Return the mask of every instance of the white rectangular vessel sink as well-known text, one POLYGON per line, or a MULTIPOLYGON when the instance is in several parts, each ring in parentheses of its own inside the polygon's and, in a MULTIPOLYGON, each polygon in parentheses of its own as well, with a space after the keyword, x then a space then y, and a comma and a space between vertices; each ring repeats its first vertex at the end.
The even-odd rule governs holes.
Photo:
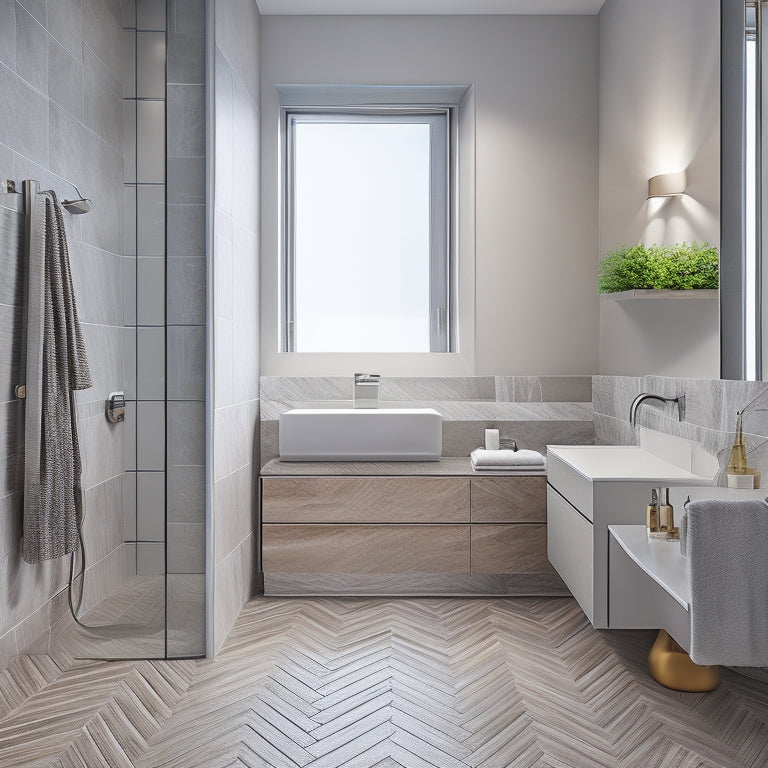
POLYGON ((433 409, 386 409, 319 408, 315 409, 292 409, 279 415, 279 450, 281 461, 439 461, 442 449, 442 415, 433 409))

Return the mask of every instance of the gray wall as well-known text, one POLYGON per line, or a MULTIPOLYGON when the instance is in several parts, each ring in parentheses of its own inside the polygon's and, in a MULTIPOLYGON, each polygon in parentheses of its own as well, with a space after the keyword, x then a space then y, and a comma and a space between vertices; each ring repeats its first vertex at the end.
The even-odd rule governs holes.
MULTIPOLYGON (((592 414, 592 378, 588 376, 479 376, 475 377, 383 377, 380 389, 380 403, 389 407, 434 408, 442 414, 443 456, 468 457, 471 451, 484 444, 484 429, 498 428, 502 438, 516 439, 520 447, 545 452, 547 444, 590 444, 595 441, 592 414)), ((261 381, 261 459, 263 464, 279 455, 279 414, 291 408, 314 407, 333 403, 352 406, 352 377, 282 377, 262 376, 261 381)))
POLYGON ((269 375, 349 375, 360 362, 347 355, 278 355, 278 100, 274 85, 285 83, 426 84, 473 84, 476 110, 476 252, 459 255, 475 261, 474 309, 459 322, 474 322, 474 335, 458 356, 378 356, 372 363, 385 375, 500 375, 593 373, 597 368, 598 301, 595 288, 597 240, 597 19, 593 16, 508 16, 452 17, 384 16, 297 17, 265 16, 262 21, 262 113, 266 130, 262 131, 262 249, 265 256, 262 273, 262 371, 269 375))
POLYGON ((743 423, 749 465, 761 470, 765 487, 768 470, 768 413, 760 410, 767 407, 768 387, 762 382, 664 377, 648 375, 644 376, 593 376, 593 401, 596 444, 621 445, 635 445, 639 436, 629 425, 628 416, 632 399, 641 392, 650 392, 669 397, 686 394, 686 413, 684 422, 678 422, 675 407, 649 401, 638 411, 638 425, 698 442, 709 452, 718 457, 721 471, 716 484, 724 486, 727 480, 725 472, 735 435, 736 411, 743 408, 757 396, 766 395, 744 414, 743 423))
MULTIPOLYGON (((124 563, 123 530, 123 428, 106 423, 103 403, 110 392, 124 387, 123 242, 123 163, 121 105, 122 59, 119 2, 83 0, 73 3, 0 1, 0 175, 3 180, 33 178, 65 197, 73 194, 72 183, 94 201, 94 212, 80 218, 65 214, 73 276, 95 386, 77 396, 87 513, 84 530, 90 563, 84 606, 91 606, 122 582, 124 563)), ((21 317, 20 292, 13 289, 22 256, 15 233, 20 225, 20 202, 17 196, 0 195, 0 221, 3 285, 0 301, 0 338, 2 381, 0 404, 2 485, 0 489, 0 664, 35 640, 37 649, 46 648, 51 625, 66 612, 64 595, 66 558, 33 567, 20 561, 21 487, 17 479, 15 446, 18 403, 13 400, 13 387, 20 379, 18 344, 21 317)))
POLYGON ((211 537, 213 592, 212 647, 209 654, 218 651, 242 605, 254 592, 259 565, 257 482, 259 467, 259 227, 258 190, 259 168, 259 15, 255 0, 214 0, 215 77, 212 105, 215 109, 212 280, 213 305, 212 398, 208 408, 213 408, 212 462, 211 537))
MULTIPOLYGON (((600 135, 600 256, 622 245, 703 241, 719 246, 720 174, 719 141, 719 2, 715 0, 608 0, 599 13, 600 86, 599 97, 600 135), (646 201, 648 179, 656 174, 682 170, 689 172, 686 197, 646 201)), ((713 378, 719 377, 719 306, 717 300, 648 300, 624 302, 602 299, 601 308, 599 372, 606 374, 649 374, 713 378)))

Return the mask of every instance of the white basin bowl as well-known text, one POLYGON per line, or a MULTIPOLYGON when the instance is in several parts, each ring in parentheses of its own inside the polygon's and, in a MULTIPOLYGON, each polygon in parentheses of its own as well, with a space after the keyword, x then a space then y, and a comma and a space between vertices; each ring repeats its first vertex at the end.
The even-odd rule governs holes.
POLYGON ((326 408, 320 409, 292 409, 279 415, 279 450, 281 461, 439 461, 442 448, 442 415, 433 409, 382 409, 326 408))

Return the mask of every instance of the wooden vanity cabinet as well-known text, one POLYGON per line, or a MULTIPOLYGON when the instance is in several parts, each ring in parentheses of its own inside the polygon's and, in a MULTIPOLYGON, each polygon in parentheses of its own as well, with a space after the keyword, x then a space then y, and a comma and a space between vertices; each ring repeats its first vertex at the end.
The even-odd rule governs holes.
POLYGON ((327 476, 267 476, 261 478, 262 558, 266 594, 458 594, 568 594, 546 558, 546 481, 545 477, 406 476, 327 476))

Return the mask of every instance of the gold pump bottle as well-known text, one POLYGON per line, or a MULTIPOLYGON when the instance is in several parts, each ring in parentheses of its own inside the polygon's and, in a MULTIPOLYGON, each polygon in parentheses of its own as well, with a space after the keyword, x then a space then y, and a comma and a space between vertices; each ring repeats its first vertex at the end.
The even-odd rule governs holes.
POLYGON ((745 476, 750 475, 753 477, 752 484, 747 487, 761 488, 761 473, 759 470, 749 467, 747 460, 746 447, 743 432, 743 411, 737 411, 737 420, 736 437, 732 447, 726 471, 727 475, 740 475, 745 476))
POLYGON ((654 538, 660 536, 658 500, 656 488, 651 490, 651 500, 646 509, 646 531, 649 538, 654 538))
POLYGON ((665 535, 671 532, 674 527, 674 510, 672 506, 669 502, 669 488, 665 488, 663 494, 662 500, 659 506, 659 521, 660 529, 665 535))

